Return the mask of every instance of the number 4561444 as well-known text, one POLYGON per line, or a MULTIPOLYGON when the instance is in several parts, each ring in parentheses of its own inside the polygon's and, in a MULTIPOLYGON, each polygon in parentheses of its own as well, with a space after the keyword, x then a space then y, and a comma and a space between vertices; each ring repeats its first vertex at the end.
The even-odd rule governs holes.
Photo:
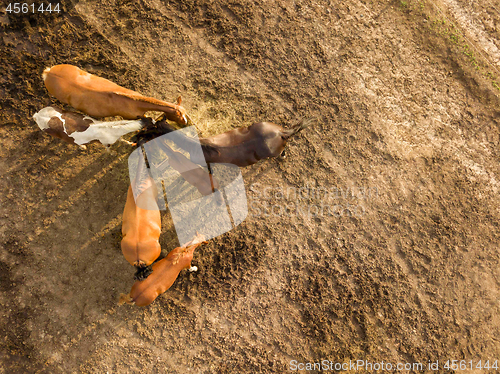
POLYGON ((485 370, 498 370, 498 364, 497 360, 493 361, 488 360, 483 362, 481 360, 476 363, 472 361, 460 360, 448 360, 444 365, 444 369, 457 371, 460 370, 474 369, 485 370))
POLYGON ((46 12, 50 13, 55 12, 60 13, 60 4, 58 3, 55 4, 49 3, 46 5, 42 2, 38 7, 34 4, 20 3, 9 3, 6 9, 6 12, 11 13, 19 14, 34 13, 42 13, 46 12))

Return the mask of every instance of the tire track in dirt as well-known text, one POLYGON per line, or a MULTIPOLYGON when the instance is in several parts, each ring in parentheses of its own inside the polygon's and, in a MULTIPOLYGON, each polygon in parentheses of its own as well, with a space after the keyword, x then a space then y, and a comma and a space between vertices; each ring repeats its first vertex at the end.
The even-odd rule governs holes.
POLYGON ((488 56, 486 59, 499 75, 500 77, 500 50, 494 38, 490 36, 474 11, 469 4, 463 2, 459 5, 458 1, 454 0, 440 0, 434 5, 439 7, 439 3, 443 5, 457 22, 460 26, 462 30, 467 36, 475 42, 473 44, 483 52, 482 54, 488 56))

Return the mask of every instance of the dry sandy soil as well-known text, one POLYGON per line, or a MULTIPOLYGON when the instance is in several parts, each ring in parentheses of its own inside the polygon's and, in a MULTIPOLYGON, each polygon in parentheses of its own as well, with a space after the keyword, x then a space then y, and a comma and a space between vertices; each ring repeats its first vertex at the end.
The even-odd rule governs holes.
MULTIPOLYGON (((0 373, 291 373, 290 361, 306 362, 362 360, 395 363, 439 361, 441 373, 445 360, 500 360, 499 192, 500 188, 500 72, 500 5, 493 1, 442 0, 438 2, 394 1, 235 1, 101 0, 62 5, 60 14, 8 15, 3 2, 0 18, 0 139, 0 373), (262 162, 242 170, 251 206, 248 217, 241 225, 198 249, 193 262, 200 270, 196 273, 182 272, 173 287, 148 307, 117 306, 118 295, 131 289, 134 271, 120 253, 121 218, 128 186, 127 156, 132 149, 123 143, 114 145, 111 154, 98 144, 84 151, 43 134, 31 118, 34 113, 54 101, 45 90, 40 75, 45 67, 68 62, 147 95, 173 101, 179 93, 204 136, 265 119, 288 126, 304 117, 317 116, 321 123, 304 131, 289 143, 287 159, 262 162), (281 206, 301 202, 312 213, 279 215, 281 206), (342 215, 316 214, 320 203, 343 206, 342 215), (302 197, 281 198, 280 188, 304 188, 302 197), (327 197, 307 196, 306 187, 341 192, 327 197), (275 208, 267 218, 263 209, 265 203, 275 208), (262 191, 267 187, 273 194, 266 200, 262 191)), ((165 254, 178 244, 168 211, 163 213, 162 249, 165 254)), ((489 372, 470 368, 461 372, 489 372)))

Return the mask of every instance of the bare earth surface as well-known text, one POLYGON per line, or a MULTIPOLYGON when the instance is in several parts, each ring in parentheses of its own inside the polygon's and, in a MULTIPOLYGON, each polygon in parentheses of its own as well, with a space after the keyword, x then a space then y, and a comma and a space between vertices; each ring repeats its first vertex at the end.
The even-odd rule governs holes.
MULTIPOLYGON (((442 0, 438 2, 394 1, 232 1, 102 0, 77 3, 58 14, 17 15, 0 13, 0 139, 0 373, 290 373, 290 360, 302 362, 365 360, 375 363, 439 362, 441 373, 446 360, 500 360, 500 254, 499 250, 500 134, 500 3, 493 1, 442 0), (113 145, 111 154, 93 143, 84 151, 43 134, 31 118, 34 113, 52 102, 40 79, 44 67, 67 62, 149 96, 172 101, 181 93, 186 108, 206 136, 264 120, 291 126, 302 118, 316 116, 321 122, 290 141, 285 160, 269 160, 242 170, 250 203, 249 216, 240 226, 200 247, 194 254, 198 273, 182 272, 173 287, 148 307, 117 306, 118 294, 130 291, 134 271, 120 253, 121 219, 128 186, 127 158, 131 148, 123 143, 113 145), (340 217, 320 212, 321 204, 342 206, 340 217), (302 188, 302 196, 281 197, 280 189, 302 188), (282 207, 298 203, 307 209, 280 215, 282 207), (320 187, 339 192, 326 197, 309 194, 320 187)), ((165 255, 178 244, 169 213, 163 212, 161 245, 165 255)), ((489 372, 470 368, 462 372, 489 372)))

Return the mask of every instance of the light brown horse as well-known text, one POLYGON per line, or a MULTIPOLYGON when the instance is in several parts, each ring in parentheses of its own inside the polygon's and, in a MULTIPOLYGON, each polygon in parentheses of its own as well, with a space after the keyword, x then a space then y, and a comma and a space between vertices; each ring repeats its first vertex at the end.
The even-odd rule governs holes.
POLYGON ((132 90, 120 86, 106 79, 88 73, 72 65, 62 64, 45 69, 43 76, 44 82, 48 92, 59 100, 93 117, 121 116, 126 119, 136 119, 144 115, 148 111, 155 111, 164 112, 168 119, 182 125, 187 125, 190 120, 181 104, 181 97, 178 98, 176 104, 171 103, 144 96, 132 90))
POLYGON ((119 304, 127 303, 139 306, 146 306, 150 304, 161 294, 168 290, 173 284, 177 278, 181 270, 190 268, 194 251, 204 240, 203 235, 197 235, 192 241, 180 247, 174 249, 163 259, 153 264, 152 269, 152 273, 144 280, 140 281, 136 281, 128 295, 122 294, 120 296, 119 304))
POLYGON ((144 190, 137 198, 137 203, 134 197, 132 186, 129 186, 126 202, 123 215, 122 228, 122 232, 123 238, 121 242, 121 247, 123 255, 128 262, 139 270, 150 265, 159 257, 161 250, 159 239, 161 232, 161 216, 156 201, 156 187, 153 180, 151 178, 145 181, 148 185, 143 186, 144 190), (149 208, 144 209, 140 207, 149 208))

